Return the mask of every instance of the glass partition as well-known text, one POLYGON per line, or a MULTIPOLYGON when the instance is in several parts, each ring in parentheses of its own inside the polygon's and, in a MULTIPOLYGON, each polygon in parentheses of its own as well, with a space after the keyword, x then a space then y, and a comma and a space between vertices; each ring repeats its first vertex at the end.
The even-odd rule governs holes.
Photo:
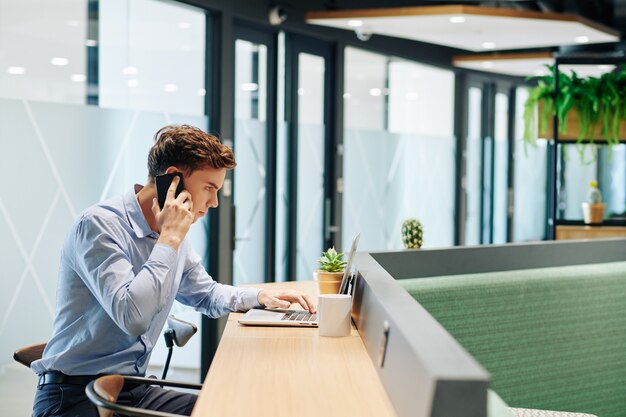
POLYGON ((102 107, 125 108, 195 115, 204 115, 205 85, 206 12, 198 8, 171 1, 137 0, 99 1, 99 103, 102 107))
POLYGON ((61 3, 42 0, 17 1, 12 0, 0 0, 0 97, 53 102, 81 104, 86 103, 86 58, 88 45, 92 45, 87 38, 87 0, 65 0, 61 3))
POLYGON ((301 52, 298 56, 299 61, 298 88, 298 129, 297 220, 296 279, 301 280, 312 280, 312 271, 317 268, 317 261, 323 248, 324 190, 325 156, 324 95, 324 85, 326 66, 324 57, 301 52))
POLYGON ((267 140, 266 136, 267 128, 266 112, 267 92, 267 47, 261 44, 257 44, 242 40, 235 40, 235 133, 234 150, 238 165, 234 173, 235 184, 234 191, 235 217, 235 249, 233 255, 233 264, 234 268, 233 283, 237 285, 264 282, 264 276, 266 233, 266 222, 267 140))
POLYGON ((528 89, 519 87, 516 91, 516 110, 514 161, 514 206, 513 229, 513 242, 524 242, 541 240, 545 238, 546 222, 547 158, 547 140, 536 140, 536 146, 526 144, 523 140, 524 127, 523 120, 524 104, 528 96, 528 89))
POLYGON ((424 247, 449 246, 453 245, 454 225, 455 142, 453 132, 454 77, 451 72, 393 57, 361 51, 355 48, 346 48, 346 61, 344 102, 345 106, 343 216, 343 247, 348 249, 354 234, 361 232, 359 250, 402 249, 401 224, 407 217, 418 218, 424 226, 424 247))
POLYGON ((475 87, 469 87, 468 116, 468 133, 466 145, 466 161, 465 188, 467 203, 465 218, 465 245, 477 245, 481 243, 480 235, 481 231, 480 227, 481 223, 481 178, 482 156, 482 136, 481 129, 482 107, 482 89, 475 87))

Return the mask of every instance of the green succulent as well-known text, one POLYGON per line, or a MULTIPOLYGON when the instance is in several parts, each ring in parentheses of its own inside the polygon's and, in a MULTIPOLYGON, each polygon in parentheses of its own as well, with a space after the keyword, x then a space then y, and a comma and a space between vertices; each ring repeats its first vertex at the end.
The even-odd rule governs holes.
POLYGON ((402 238, 405 248, 421 248, 423 241, 423 227, 420 221, 414 218, 409 218, 404 221, 402 225, 402 238))
POLYGON ((322 255, 318 260, 320 267, 320 271, 331 272, 342 272, 347 262, 343 260, 344 253, 338 253, 333 247, 322 253, 322 255))

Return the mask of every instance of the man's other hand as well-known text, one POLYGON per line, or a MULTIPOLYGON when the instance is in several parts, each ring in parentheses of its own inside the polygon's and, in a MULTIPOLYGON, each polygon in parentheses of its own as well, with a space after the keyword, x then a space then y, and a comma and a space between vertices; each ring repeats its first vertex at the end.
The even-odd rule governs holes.
POLYGON ((285 289, 262 289, 258 295, 258 302, 262 305, 269 308, 275 308, 286 309, 290 307, 292 303, 298 303, 305 310, 307 310, 312 313, 316 313, 316 306, 308 295, 300 291, 285 289))

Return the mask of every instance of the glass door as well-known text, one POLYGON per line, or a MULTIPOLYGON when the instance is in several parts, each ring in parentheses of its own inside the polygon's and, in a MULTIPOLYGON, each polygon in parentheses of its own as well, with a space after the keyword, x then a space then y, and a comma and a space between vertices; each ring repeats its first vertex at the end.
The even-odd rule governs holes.
POLYGON ((288 141, 290 159, 289 164, 288 192, 289 216, 287 259, 286 265, 288 279, 307 280, 312 278, 312 271, 317 268, 317 261, 323 249, 330 244, 331 238, 333 205, 331 184, 333 176, 333 156, 334 142, 331 136, 331 44, 298 36, 290 35, 287 41, 288 76, 286 116, 289 128, 288 141))
POLYGON ((237 28, 235 39, 234 141, 233 145, 237 166, 234 172, 234 206, 235 240, 233 254, 233 285, 258 283, 273 280, 273 239, 267 239, 273 232, 274 217, 273 202, 273 163, 275 127, 274 95, 275 63, 275 35, 246 28, 237 28))

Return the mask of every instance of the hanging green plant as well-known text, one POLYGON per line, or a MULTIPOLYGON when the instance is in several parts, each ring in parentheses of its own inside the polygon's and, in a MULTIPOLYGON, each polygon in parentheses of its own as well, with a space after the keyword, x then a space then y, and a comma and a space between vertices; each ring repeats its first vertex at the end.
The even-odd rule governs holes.
POLYGON ((554 91, 554 66, 548 66, 551 74, 542 76, 530 77, 529 80, 535 80, 537 84, 530 92, 524 108, 524 140, 530 144, 535 144, 537 128, 540 136, 547 137, 553 133, 547 130, 555 114, 558 119, 560 135, 565 133, 572 120, 567 118, 575 113, 575 118, 578 124, 578 133, 576 139, 579 145, 588 140, 592 143, 594 139, 604 139, 611 145, 619 143, 620 135, 620 123, 626 119, 626 66, 622 65, 614 71, 603 74, 600 78, 591 76, 582 78, 574 71, 569 75, 559 70, 559 94, 555 102, 554 91), (601 127, 599 137, 595 137, 594 132, 599 122, 601 127), (539 104, 539 124, 535 118, 536 109, 539 104))

